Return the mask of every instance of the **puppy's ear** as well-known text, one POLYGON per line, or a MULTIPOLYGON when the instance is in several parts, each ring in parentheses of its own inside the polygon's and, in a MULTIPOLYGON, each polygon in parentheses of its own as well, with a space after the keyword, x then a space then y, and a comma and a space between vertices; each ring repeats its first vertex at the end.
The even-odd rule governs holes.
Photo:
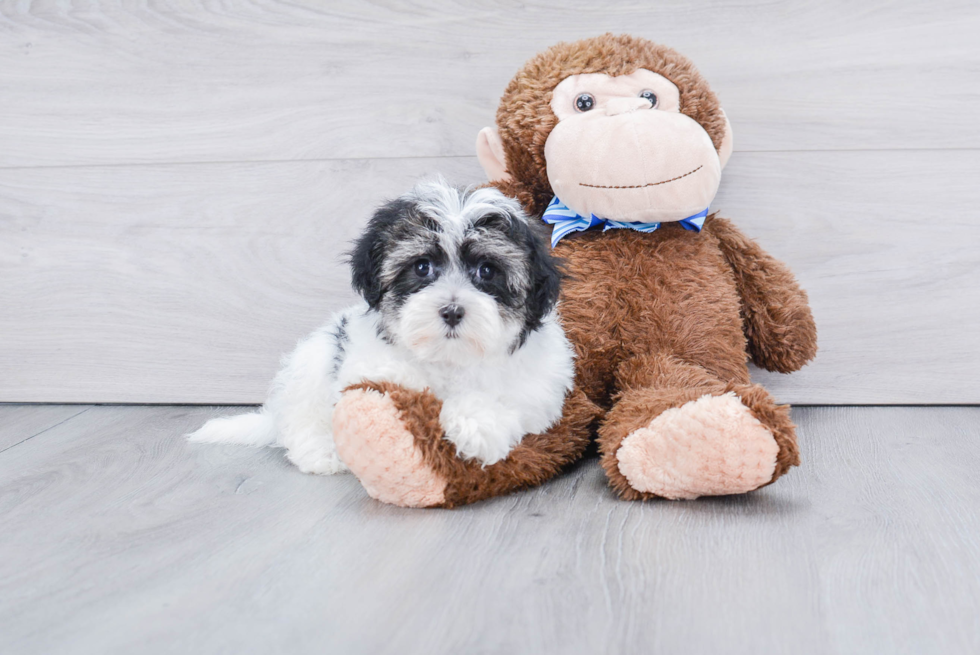
POLYGON ((516 220, 515 225, 523 232, 522 237, 528 257, 531 286, 526 304, 527 314, 525 328, 528 332, 539 327, 543 318, 549 314, 557 303, 564 274, 560 266, 560 260, 552 256, 547 237, 543 231, 537 230, 525 220, 516 220))
POLYGON ((348 262, 351 268, 352 286, 365 300, 372 309, 377 309, 383 295, 381 276, 382 268, 386 252, 386 244, 393 224, 400 219, 408 207, 408 202, 399 199, 387 203, 379 208, 369 221, 363 234, 356 242, 348 257, 348 262))
POLYGON ((381 299, 382 294, 380 276, 381 259, 378 254, 376 246, 377 236, 368 232, 359 238, 349 257, 352 285, 355 291, 361 295, 372 309, 376 309, 381 299))

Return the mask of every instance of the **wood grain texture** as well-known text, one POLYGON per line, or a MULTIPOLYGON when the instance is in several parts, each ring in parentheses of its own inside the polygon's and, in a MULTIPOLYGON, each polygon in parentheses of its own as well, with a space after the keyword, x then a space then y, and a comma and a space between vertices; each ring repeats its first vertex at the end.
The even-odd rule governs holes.
POLYGON ((0 453, 16 446, 88 410, 89 406, 71 405, 52 405, 48 406, 26 405, 0 405, 0 420, 2 424, 0 431, 0 453))
MULTIPOLYGON (((225 409, 173 407, 96 407, 0 455, 0 652, 21 654, 222 652, 345 653, 681 653, 976 653, 980 647, 980 517, 974 509, 980 504, 980 408, 797 408, 804 464, 772 486, 748 496, 685 502, 628 503, 614 499, 594 459, 537 490, 454 510, 405 510, 372 502, 351 476, 316 477, 300 474, 275 451, 185 444, 179 436, 225 409)), ((0 427, 13 410, 0 406, 0 427)))
MULTIPOLYGON (((11 401, 260 403, 282 353, 352 298, 342 254, 380 198, 404 192, 416 177, 440 171, 461 183, 482 179, 474 158, 6 170, 0 176, 0 302, 0 399, 11 401)), ((980 154, 973 151, 735 153, 714 206, 794 269, 809 292, 821 337, 817 361, 794 375, 757 374, 784 403, 980 403, 980 351, 980 263, 975 250, 980 238, 975 182, 980 176, 980 154)))
POLYGON ((692 57, 719 94, 734 127, 737 151, 980 147, 980 133, 975 126, 975 108, 980 102, 980 5, 971 0, 884 2, 810 1, 775 4, 767 1, 693 3, 683 0, 652 3, 575 1, 537 3, 435 0, 412 3, 261 0, 249 3, 189 2, 117 3, 0 2, 0 167, 98 164, 237 161, 472 155, 477 131, 492 122, 497 101, 508 80, 528 57, 551 44, 611 31, 635 33, 673 46, 692 57))
POLYGON ((8 282, 0 287, 0 339, 12 339, 0 347, 0 398, 27 401, 173 402, 260 403, 281 355, 329 317, 330 312, 353 301, 344 255, 378 201, 409 190, 417 175, 437 171, 474 180, 478 167, 474 157, 462 160, 296 162, 292 163, 83 168, 70 171, 42 169, 6 171, 0 184, 0 275, 8 282))
POLYGON ((241 403, 261 401, 280 354, 351 298, 341 254, 380 198, 403 192, 417 176, 441 172, 459 182, 483 181, 472 153, 477 129, 491 122, 499 93, 525 58, 549 44, 607 31, 634 32, 675 46, 692 57, 717 89, 734 126, 736 151, 715 206, 792 266, 810 293, 821 332, 817 362, 791 377, 756 373, 783 401, 805 403, 979 403, 980 319, 977 194, 980 136, 974 111, 980 100, 980 6, 975 2, 684 2, 458 3, 436 0, 413 4, 258 0, 249 4, 194 1, 150 3, 0 2, 0 372, 0 401, 241 403))

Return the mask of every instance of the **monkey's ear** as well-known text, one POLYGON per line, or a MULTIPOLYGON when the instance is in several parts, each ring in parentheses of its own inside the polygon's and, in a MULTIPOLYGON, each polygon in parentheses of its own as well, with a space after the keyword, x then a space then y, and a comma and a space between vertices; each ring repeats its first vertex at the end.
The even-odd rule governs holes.
POLYGON ((722 113, 725 119, 725 133, 720 147, 718 153, 721 168, 724 169, 733 151, 733 139, 731 126, 723 109, 722 108, 722 113))
POLYGON ((506 168, 506 164, 502 141, 496 127, 485 127, 479 132, 476 143, 476 148, 478 159, 490 182, 503 181, 509 181, 511 177, 506 168))

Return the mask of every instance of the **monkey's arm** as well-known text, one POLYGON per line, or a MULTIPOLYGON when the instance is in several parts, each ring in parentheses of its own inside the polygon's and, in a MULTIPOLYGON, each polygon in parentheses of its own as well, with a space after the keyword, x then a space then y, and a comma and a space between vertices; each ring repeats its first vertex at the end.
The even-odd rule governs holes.
POLYGON ((789 269, 736 229, 727 219, 709 218, 703 228, 718 239, 722 252, 733 270, 741 301, 744 329, 751 357, 756 365, 771 371, 786 373, 796 371, 814 358, 817 350, 817 335, 806 292, 802 289, 789 269))

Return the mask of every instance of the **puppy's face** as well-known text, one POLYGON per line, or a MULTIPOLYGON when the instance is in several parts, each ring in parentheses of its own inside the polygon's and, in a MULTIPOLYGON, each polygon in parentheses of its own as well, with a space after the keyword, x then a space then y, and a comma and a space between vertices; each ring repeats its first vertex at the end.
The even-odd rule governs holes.
POLYGON ((521 345, 528 332, 537 328, 556 303, 561 276, 541 238, 534 234, 518 204, 494 189, 462 191, 441 182, 420 184, 408 194, 379 208, 351 255, 353 285, 381 315, 384 337, 413 351, 419 358, 457 363, 510 352, 521 345))

